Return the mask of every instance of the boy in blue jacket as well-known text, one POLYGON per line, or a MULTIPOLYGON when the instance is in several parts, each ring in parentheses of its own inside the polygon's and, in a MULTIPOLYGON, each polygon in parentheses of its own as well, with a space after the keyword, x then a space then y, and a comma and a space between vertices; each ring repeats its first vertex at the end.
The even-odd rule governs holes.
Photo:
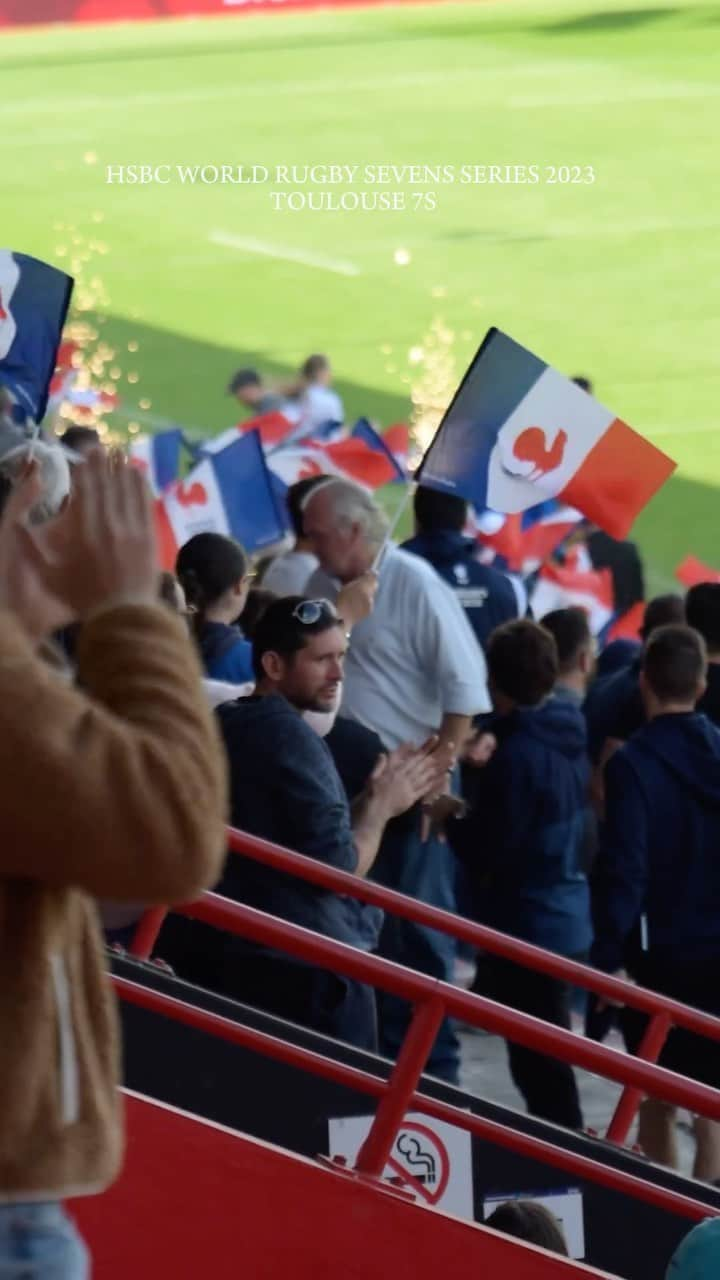
MULTIPOLYGON (((674 625, 659 628, 650 635, 643 657, 639 682, 648 721, 612 758, 606 767, 606 817, 593 879, 593 906, 596 936, 592 957, 597 967, 615 974, 627 970, 641 984, 694 1007, 720 1016, 720 732, 695 706, 706 688, 707 656, 703 637, 689 627, 674 625)), ((672 1030, 659 1061, 665 1067, 719 1088, 720 1084, 720 1044, 681 1030, 672 1030)), ((639 1141, 649 1158, 677 1166, 673 1107, 649 1098, 642 1108, 639 1141)), ((696 1116, 697 1151, 694 1176, 709 1181, 720 1178, 720 1125, 696 1116)), ((645 1025, 645 1017, 626 1009, 621 1017, 629 1047, 636 1048, 645 1025)))
MULTIPOLYGON (((580 708, 552 693, 559 673, 555 638, 531 620, 518 620, 499 627, 490 638, 487 654, 490 690, 496 714, 492 727, 498 746, 489 763, 476 771, 469 817, 451 825, 450 838, 466 866, 472 894, 474 916, 482 923, 568 957, 582 959, 588 954, 591 938, 589 889, 583 869, 590 769, 586 751, 586 727, 580 708)), ((575 1076, 568 1064, 508 1043, 510 1072, 531 1113, 570 1128, 583 1127, 575 1076)), ((568 984, 494 957, 481 966, 482 991, 505 1004, 569 1029, 571 989, 568 984)))

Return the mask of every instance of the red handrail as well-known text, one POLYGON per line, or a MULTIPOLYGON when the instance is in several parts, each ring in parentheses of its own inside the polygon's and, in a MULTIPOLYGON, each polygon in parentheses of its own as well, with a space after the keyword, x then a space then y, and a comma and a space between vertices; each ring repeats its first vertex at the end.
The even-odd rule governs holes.
MULTIPOLYGON (((499 932, 328 865, 253 835, 230 828, 227 841, 231 850, 325 888, 378 906, 396 915, 436 929, 490 952, 635 1008, 650 1015, 650 1022, 637 1055, 650 1062, 656 1062, 673 1024, 713 1039, 720 1039, 720 1020, 664 997, 499 932)), ((627 1084, 619 1100, 607 1131, 607 1140, 620 1144, 626 1141, 642 1097, 641 1088, 627 1084)), ((149 958, 167 912, 165 908, 155 908, 145 914, 139 925, 130 948, 131 953, 141 958, 149 958)))
MULTIPOLYGON (((497 1122, 414 1091, 405 1101, 406 1108, 459 1127, 487 1141, 566 1172, 695 1221, 719 1214, 716 1209, 692 1198, 657 1185, 531 1135, 519 1132, 497 1122)), ((389 1097, 394 1082, 291 1043, 123 978, 115 976, 114 984, 119 995, 124 1001, 243 1047, 381 1100, 389 1097)))

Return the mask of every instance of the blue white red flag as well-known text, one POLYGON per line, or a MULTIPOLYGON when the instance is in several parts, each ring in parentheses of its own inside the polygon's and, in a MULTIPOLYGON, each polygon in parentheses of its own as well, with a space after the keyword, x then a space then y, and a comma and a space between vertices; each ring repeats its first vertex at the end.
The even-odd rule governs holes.
POLYGON ((180 461, 183 444, 183 431, 177 427, 151 435, 133 438, 128 447, 128 456, 132 464, 144 472, 154 496, 159 496, 174 482, 180 477, 180 461))
POLYGON ((562 565, 548 562, 541 566, 535 585, 530 595, 530 603, 534 617, 540 621, 549 612, 574 606, 585 610, 593 636, 599 636, 614 616, 614 596, 611 570, 606 568, 598 570, 591 568, 584 548, 577 548, 562 565))
POLYGON ((391 482, 407 483, 408 430, 400 424, 390 429, 394 434, 391 441, 386 434, 378 432, 366 418, 360 418, 351 430, 351 438, 364 441, 370 449, 384 456, 389 460, 394 472, 391 482), (404 444, 404 456, 397 454, 391 444, 402 449, 404 444), (404 440, 400 436, 400 432, 404 432, 404 440))
POLYGON ((27 255, 0 249, 0 382, 11 391, 22 418, 39 423, 45 415, 49 388, 56 364, 56 357, 74 283, 73 278, 48 264, 27 255))
POLYGON ((636 516, 675 470, 675 463, 587 393, 499 330, 490 329, 443 419, 418 471, 418 483, 464 496, 479 508, 509 514, 518 514, 552 497, 574 508, 615 537, 625 538, 636 516))
POLYGON ((282 539, 287 529, 287 523, 276 497, 267 468, 258 431, 239 438, 220 452, 204 456, 182 481, 175 482, 156 502, 156 519, 161 561, 164 568, 173 569, 179 548, 197 533, 211 531, 234 537, 250 552, 259 551, 282 539))

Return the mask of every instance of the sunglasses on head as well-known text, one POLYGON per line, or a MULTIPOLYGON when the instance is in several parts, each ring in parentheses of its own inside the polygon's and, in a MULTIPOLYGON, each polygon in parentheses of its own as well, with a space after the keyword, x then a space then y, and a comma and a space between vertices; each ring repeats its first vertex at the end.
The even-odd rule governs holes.
POLYGON ((299 621, 302 625, 313 625, 324 619, 336 622, 340 621, 331 603, 327 599, 303 600, 292 610, 292 617, 299 621))

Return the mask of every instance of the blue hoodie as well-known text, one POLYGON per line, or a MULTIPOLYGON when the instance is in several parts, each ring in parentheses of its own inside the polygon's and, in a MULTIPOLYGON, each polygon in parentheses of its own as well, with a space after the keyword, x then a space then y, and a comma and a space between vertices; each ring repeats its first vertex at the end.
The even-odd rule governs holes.
POLYGON ((201 659, 206 675, 210 678, 236 684, 255 683, 252 658, 252 644, 245 638, 239 626, 218 622, 204 621, 198 639, 201 659))
POLYGON ((597 966, 611 972, 626 964, 629 944, 635 943, 641 918, 645 916, 646 951, 662 960, 670 948, 685 961, 702 960, 704 956, 720 958, 720 731, 702 713, 690 712, 661 715, 646 724, 611 758, 606 769, 606 817, 593 876, 593 902, 596 936, 593 958, 597 966))
POLYGON ((589 889, 582 865, 587 831, 589 766, 586 750, 586 729, 581 711, 570 703, 553 696, 538 708, 518 709, 491 725, 498 739, 498 749, 488 765, 475 771, 473 808, 468 818, 447 828, 453 844, 465 863, 473 894, 476 918, 488 925, 564 955, 577 957, 589 949, 591 938, 589 889))
POLYGON ((506 575, 475 560, 476 546, 474 540, 452 530, 443 530, 419 534, 402 544, 402 549, 426 559, 455 592, 483 649, 491 633, 496 627, 518 617, 518 603, 514 588, 506 575))

